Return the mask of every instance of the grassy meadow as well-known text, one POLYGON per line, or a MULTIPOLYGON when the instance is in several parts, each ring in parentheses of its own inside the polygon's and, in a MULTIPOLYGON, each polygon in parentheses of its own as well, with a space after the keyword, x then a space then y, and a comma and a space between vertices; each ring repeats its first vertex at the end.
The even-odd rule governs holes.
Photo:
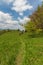
POLYGON ((0 65, 43 65, 43 4, 42 2, 42 6, 38 6, 37 11, 34 12, 30 17, 31 21, 28 22, 26 26, 24 24, 25 30, 26 31, 12 30, 8 30, 0 31, 0 65))
POLYGON ((0 35, 0 65, 43 65, 43 36, 39 35, 38 37, 30 37, 28 33, 29 32, 22 33, 19 31, 10 31, 5 33, 4 33, 0 35))

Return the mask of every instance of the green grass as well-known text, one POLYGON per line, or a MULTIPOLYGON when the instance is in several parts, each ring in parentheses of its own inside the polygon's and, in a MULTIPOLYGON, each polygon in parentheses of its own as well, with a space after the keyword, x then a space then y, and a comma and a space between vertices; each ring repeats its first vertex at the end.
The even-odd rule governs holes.
POLYGON ((20 35, 20 32, 16 31, 11 31, 13 32, 7 32, 4 34, 0 35, 0 65, 43 65, 43 36, 41 37, 42 36, 34 38, 33 38, 28 35, 28 33, 25 33, 20 35))

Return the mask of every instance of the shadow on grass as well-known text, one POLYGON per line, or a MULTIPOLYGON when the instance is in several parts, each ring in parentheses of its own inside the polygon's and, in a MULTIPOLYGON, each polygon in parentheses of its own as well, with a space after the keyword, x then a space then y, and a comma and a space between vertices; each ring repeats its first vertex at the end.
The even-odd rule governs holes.
POLYGON ((33 34, 27 35, 31 38, 36 38, 43 37, 43 33, 39 33, 41 34, 33 34))

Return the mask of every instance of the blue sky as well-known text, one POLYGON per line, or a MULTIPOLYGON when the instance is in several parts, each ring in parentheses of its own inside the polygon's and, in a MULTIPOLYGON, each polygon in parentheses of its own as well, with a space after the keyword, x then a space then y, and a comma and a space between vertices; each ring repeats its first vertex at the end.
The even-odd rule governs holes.
POLYGON ((41 4, 43 0, 0 0, 0 28, 5 29, 24 29, 21 25, 25 24, 27 22, 25 21, 31 20, 27 17, 30 15, 37 9, 38 5, 42 5, 41 4))

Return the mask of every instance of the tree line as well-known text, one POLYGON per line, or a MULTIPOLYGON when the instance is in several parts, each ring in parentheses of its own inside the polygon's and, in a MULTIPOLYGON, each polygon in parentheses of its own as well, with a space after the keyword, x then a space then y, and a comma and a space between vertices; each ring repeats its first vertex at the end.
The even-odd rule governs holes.
POLYGON ((43 33, 43 2, 41 6, 38 6, 37 10, 33 13, 30 17, 31 20, 26 24, 28 25, 25 25, 26 30, 33 34, 33 35, 43 33))

